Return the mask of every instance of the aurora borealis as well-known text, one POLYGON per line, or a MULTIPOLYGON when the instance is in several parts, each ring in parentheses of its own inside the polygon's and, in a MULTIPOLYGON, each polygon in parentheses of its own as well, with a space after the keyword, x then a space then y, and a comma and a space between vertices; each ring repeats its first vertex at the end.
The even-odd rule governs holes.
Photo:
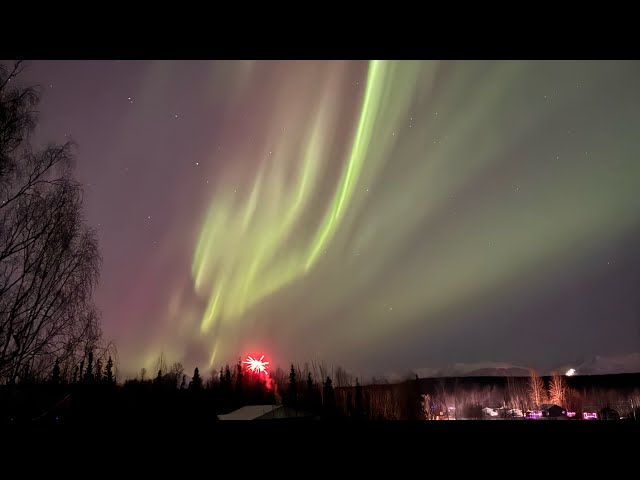
POLYGON ((78 143, 78 175, 85 185, 88 220, 98 227, 105 265, 96 301, 102 310, 105 335, 118 343, 122 370, 134 373, 142 367, 152 368, 160 352, 186 365, 212 369, 257 349, 269 351, 273 364, 322 360, 357 370, 407 370, 428 365, 489 360, 548 365, 587 355, 633 351, 640 339, 636 294, 640 257, 634 248, 640 238, 640 142, 640 66, 639 62, 491 61, 356 61, 124 62, 32 62, 28 75, 43 85, 42 119, 37 138, 59 140, 70 134, 78 143))

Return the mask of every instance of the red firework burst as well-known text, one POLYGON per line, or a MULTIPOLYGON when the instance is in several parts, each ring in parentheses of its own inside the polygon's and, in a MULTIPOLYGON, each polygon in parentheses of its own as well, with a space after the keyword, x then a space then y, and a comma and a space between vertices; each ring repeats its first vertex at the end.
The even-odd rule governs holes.
POLYGON ((248 356, 246 360, 243 363, 247 365, 248 370, 256 374, 265 373, 263 374, 268 375, 268 368, 269 362, 263 360, 265 355, 261 355, 260 359, 255 359, 251 356, 248 356))

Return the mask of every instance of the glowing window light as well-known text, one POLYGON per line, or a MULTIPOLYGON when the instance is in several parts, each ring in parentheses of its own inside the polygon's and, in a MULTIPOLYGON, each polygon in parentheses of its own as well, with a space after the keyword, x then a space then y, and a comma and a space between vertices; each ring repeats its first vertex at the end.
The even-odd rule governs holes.
POLYGON ((576 416, 576 412, 572 411, 568 411, 567 414, 567 416, 571 418, 576 416))
POLYGON ((574 368, 570 368, 566 373, 565 375, 567 376, 571 376, 575 375, 576 372, 574 368))
POLYGON ((583 412, 583 419, 586 420, 598 419, 598 414, 595 412, 583 412))

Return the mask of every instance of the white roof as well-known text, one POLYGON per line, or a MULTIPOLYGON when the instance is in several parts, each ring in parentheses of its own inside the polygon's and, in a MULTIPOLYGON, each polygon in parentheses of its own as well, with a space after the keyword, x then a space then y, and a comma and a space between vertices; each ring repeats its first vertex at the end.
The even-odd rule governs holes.
POLYGON ((225 415, 220 415, 217 417, 221 420, 253 420, 262 416, 280 407, 279 405, 252 405, 243 407, 237 410, 225 415))

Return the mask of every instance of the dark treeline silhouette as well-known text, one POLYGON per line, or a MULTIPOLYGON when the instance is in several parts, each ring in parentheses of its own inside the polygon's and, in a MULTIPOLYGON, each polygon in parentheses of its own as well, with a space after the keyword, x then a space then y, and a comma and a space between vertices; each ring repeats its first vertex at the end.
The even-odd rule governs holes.
POLYGON ((59 362, 54 362, 50 374, 41 382, 26 382, 0 387, 0 410, 2 422, 48 421, 57 422, 208 422, 246 405, 263 405, 284 404, 288 416, 302 419, 385 420, 489 419, 486 409, 500 410, 499 418, 521 418, 524 413, 540 407, 533 400, 538 394, 542 403, 561 403, 562 407, 576 412, 595 411, 604 417, 640 419, 640 374, 574 377, 491 377, 434 378, 418 379, 414 374, 397 383, 366 384, 348 374, 341 367, 329 373, 324 367, 313 372, 306 366, 301 369, 291 364, 287 375, 279 368, 269 377, 255 375, 244 368, 241 363, 212 370, 205 375, 196 367, 188 379, 180 362, 167 366, 161 354, 156 375, 148 379, 144 368, 138 377, 116 386, 112 357, 103 358, 89 352, 72 378, 62 376, 59 362), (542 382, 541 390, 535 393, 531 387, 538 379, 542 382), (564 396, 562 402, 554 402, 559 394, 564 396), (339 381, 335 372, 341 372, 339 381))

